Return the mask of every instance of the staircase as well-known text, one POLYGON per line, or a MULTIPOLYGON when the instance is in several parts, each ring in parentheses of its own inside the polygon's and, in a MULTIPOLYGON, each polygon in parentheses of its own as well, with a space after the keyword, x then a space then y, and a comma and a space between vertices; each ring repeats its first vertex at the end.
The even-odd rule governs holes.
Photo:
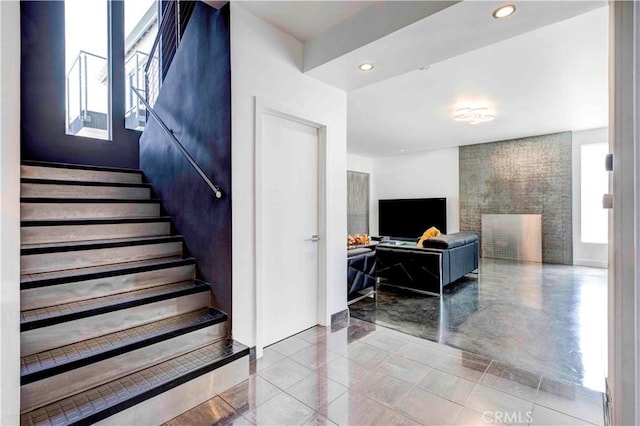
POLYGON ((21 173, 21 425, 86 424, 101 421, 106 424, 157 424, 167 421, 247 378, 248 374, 248 348, 228 339, 227 314, 210 307, 210 285, 195 279, 195 259, 183 256, 182 236, 171 234, 170 218, 161 216, 160 202, 151 198, 151 186, 142 182, 142 173, 137 170, 36 162, 23 162, 21 173))

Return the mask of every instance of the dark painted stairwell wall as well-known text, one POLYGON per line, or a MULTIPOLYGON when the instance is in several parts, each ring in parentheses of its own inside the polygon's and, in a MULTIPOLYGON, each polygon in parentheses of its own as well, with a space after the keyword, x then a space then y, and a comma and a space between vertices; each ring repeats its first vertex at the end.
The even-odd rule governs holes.
POLYGON ((184 236, 187 249, 197 260, 199 278, 212 284, 214 305, 231 316, 231 90, 229 6, 217 10, 197 1, 196 7, 162 86, 155 108, 160 116, 204 171, 222 190, 225 195, 219 200, 173 144, 157 123, 151 117, 140 141, 140 166, 169 215, 173 218, 177 231, 184 236))
POLYGON ((67 135, 65 130, 65 14, 63 1, 21 1, 21 154, 23 160, 51 161, 104 166, 138 168, 138 139, 141 132, 125 129, 124 12, 123 1, 110 1, 112 35, 110 48, 112 88, 112 110, 111 123, 114 140, 110 141, 67 135))

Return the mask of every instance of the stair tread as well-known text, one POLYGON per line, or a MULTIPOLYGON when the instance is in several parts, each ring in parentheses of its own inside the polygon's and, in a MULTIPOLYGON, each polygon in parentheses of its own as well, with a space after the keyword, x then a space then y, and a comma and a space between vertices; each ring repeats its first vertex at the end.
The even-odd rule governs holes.
POLYGON ((23 385, 52 375, 57 374, 113 356, 203 327, 224 321, 228 317, 224 313, 212 308, 208 308, 168 318, 139 326, 38 353, 25 356, 21 358, 21 373, 23 385))
POLYGON ((21 177, 21 183, 25 184, 60 185, 79 186, 110 187, 144 188, 151 188, 150 183, 131 183, 113 182, 95 181, 73 180, 52 179, 21 177))
POLYGON ((21 330, 24 331, 103 313, 154 302, 159 300, 163 300, 170 296, 177 297, 182 294, 188 294, 207 290, 211 287, 207 284, 196 280, 190 280, 112 295, 41 308, 23 311, 21 313, 21 330))
POLYGON ((131 203, 142 203, 147 204, 160 203, 159 199, 142 199, 102 198, 62 198, 40 197, 20 197, 20 203, 35 203, 58 204, 64 203, 69 204, 75 203, 82 204, 87 204, 91 203, 98 204, 131 203))
POLYGON ((33 220, 21 221, 21 227, 48 226, 60 226, 83 225, 117 224, 136 223, 163 222, 169 222, 172 218, 169 216, 152 216, 148 217, 139 217, 121 218, 117 217, 109 218, 71 218, 49 219, 33 220))
POLYGON ((233 341, 221 341, 209 345, 105 384, 34 410, 21 415, 21 425, 55 424, 94 423, 208 372, 249 354, 248 347, 233 341))
POLYGON ((180 241, 183 237, 180 235, 173 235, 169 236, 162 236, 140 237, 122 238, 94 240, 46 243, 21 245, 21 254, 36 254, 42 252, 54 252, 93 249, 128 246, 129 245, 143 245, 147 243, 156 243, 180 241))
POLYGON ((137 272, 141 269, 144 270, 150 270, 158 266, 169 266, 177 264, 195 263, 195 259, 190 257, 176 257, 159 258, 97 266, 58 271, 21 275, 21 284, 22 288, 29 288, 60 283, 80 281, 97 278, 101 276, 109 276, 122 275, 137 272))
POLYGON ((70 169, 85 170, 101 171, 123 173, 127 173, 142 174, 142 171, 139 169, 127 168, 104 166, 97 166, 77 164, 58 162, 52 162, 29 160, 24 160, 20 163, 23 166, 48 167, 70 169))

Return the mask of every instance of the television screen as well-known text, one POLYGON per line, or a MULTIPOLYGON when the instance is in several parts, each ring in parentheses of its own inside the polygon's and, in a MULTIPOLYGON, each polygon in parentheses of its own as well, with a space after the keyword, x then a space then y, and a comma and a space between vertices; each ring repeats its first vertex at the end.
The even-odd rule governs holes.
POLYGON ((424 231, 433 226, 437 228, 445 235, 447 231, 446 224, 446 198, 426 198, 424 199, 409 199, 379 200, 379 208, 378 212, 379 220, 379 235, 407 239, 417 239, 422 235, 424 231))

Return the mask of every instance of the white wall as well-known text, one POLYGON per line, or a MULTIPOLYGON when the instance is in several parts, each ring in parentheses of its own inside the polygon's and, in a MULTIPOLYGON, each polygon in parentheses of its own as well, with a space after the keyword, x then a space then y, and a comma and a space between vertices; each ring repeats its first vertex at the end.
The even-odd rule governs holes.
MULTIPOLYGON (((589 266, 606 268, 608 264, 608 244, 581 243, 581 146, 588 144, 608 142, 608 128, 601 128, 596 129, 573 132, 572 143, 572 174, 573 198, 572 202, 573 232, 573 263, 577 265, 589 266)), ((604 158, 601 165, 604 169, 604 158)))
POLYGON ((459 151, 457 147, 412 154, 374 159, 374 208, 371 212, 373 226, 371 233, 377 236, 378 211, 377 207, 379 199, 407 198, 424 198, 447 197, 447 233, 459 232, 459 151))
POLYGON ((347 169, 351 171, 355 171, 364 173, 373 174, 374 164, 374 158, 365 157, 360 155, 352 154, 347 154, 347 169))
POLYGON ((373 212, 377 208, 377 200, 375 197, 374 164, 374 159, 354 154, 347 154, 347 170, 352 171, 369 174, 369 235, 377 235, 378 224, 377 223, 377 218, 374 222, 373 212))
POLYGON ((20 222, 19 199, 20 153, 20 18, 18 1, 0 1, 0 189, 0 344, 0 425, 19 424, 20 354, 19 310, 20 222))
POLYGON ((233 288, 233 338, 249 346, 254 346, 256 342, 255 297, 256 293, 255 260, 255 192, 254 181, 255 117, 254 108, 255 98, 318 118, 327 128, 327 145, 326 206, 327 210, 325 242, 327 246, 327 286, 325 325, 332 314, 346 309, 346 247, 344 243, 346 232, 346 122, 347 114, 346 93, 301 74, 302 45, 299 41, 267 24, 244 10, 235 3, 231 3, 232 126, 232 152, 233 288))

